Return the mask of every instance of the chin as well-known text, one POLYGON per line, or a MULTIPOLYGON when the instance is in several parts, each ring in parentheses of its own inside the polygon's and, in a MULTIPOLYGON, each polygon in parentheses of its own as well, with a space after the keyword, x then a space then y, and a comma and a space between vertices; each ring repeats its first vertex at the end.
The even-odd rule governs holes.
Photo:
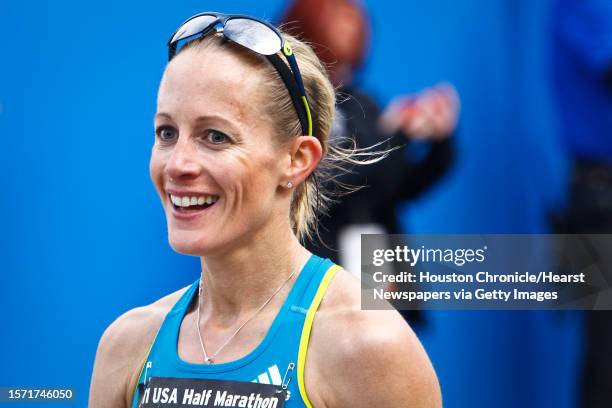
POLYGON ((190 238, 184 234, 174 234, 170 233, 168 237, 169 243, 173 250, 184 255, 201 256, 207 255, 215 251, 216 245, 206 240, 203 240, 201 236, 196 239, 190 238))
POLYGON ((170 240, 170 245, 173 250, 178 253, 183 255, 196 256, 204 256, 204 255, 199 249, 197 246, 188 245, 184 245, 183 243, 178 244, 171 241, 170 240))

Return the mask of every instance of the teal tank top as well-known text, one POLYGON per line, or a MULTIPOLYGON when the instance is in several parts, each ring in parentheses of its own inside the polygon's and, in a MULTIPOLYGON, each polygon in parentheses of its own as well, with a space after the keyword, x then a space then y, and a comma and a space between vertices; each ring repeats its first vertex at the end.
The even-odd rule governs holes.
POLYGON ((312 254, 296 280, 285 301, 260 344, 246 356, 234 361, 218 364, 195 364, 180 359, 177 350, 179 330, 183 319, 198 291, 199 279, 190 286, 165 317, 142 368, 134 394, 132 408, 142 407, 239 406, 258 408, 275 407, 275 403, 264 401, 257 390, 242 397, 231 392, 232 387, 239 386, 283 390, 284 408, 312 407, 304 388, 304 366, 314 315, 329 284, 340 268, 329 260, 312 254), (209 383, 225 385, 225 394, 213 387, 209 387, 209 383), (154 388, 150 384, 168 384, 165 392, 161 386, 154 388), (200 380, 223 380, 205 382, 200 380), (258 384, 271 384, 264 387, 258 384))

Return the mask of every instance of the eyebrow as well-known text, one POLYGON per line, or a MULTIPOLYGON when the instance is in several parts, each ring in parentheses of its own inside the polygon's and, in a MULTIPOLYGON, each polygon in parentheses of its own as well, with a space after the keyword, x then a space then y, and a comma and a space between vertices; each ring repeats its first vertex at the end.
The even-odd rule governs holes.
POLYGON ((172 116, 169 114, 162 112, 157 112, 155 115, 155 117, 164 117, 164 118, 172 120, 172 116))

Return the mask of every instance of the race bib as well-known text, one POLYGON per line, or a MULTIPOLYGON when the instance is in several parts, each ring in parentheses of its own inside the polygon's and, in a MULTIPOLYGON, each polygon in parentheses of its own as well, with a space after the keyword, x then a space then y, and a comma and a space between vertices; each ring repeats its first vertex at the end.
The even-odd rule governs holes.
POLYGON ((146 386, 141 386, 138 407, 147 408, 217 407, 275 408, 283 408, 286 397, 286 391, 275 385, 249 382, 202 379, 180 378, 151 377, 146 386))

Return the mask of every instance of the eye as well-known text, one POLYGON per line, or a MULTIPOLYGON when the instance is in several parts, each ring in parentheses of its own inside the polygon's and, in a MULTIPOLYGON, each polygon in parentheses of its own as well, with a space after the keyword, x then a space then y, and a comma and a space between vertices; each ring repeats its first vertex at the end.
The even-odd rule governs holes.
POLYGON ((222 144, 228 142, 229 142, 229 137, 225 134, 221 132, 215 130, 211 130, 207 132, 206 138, 210 143, 215 144, 222 144))
POLYGON ((172 140, 176 138, 176 133, 177 133, 175 129, 169 126, 162 126, 158 128, 157 127, 156 133, 157 137, 162 141, 167 142, 172 140))

